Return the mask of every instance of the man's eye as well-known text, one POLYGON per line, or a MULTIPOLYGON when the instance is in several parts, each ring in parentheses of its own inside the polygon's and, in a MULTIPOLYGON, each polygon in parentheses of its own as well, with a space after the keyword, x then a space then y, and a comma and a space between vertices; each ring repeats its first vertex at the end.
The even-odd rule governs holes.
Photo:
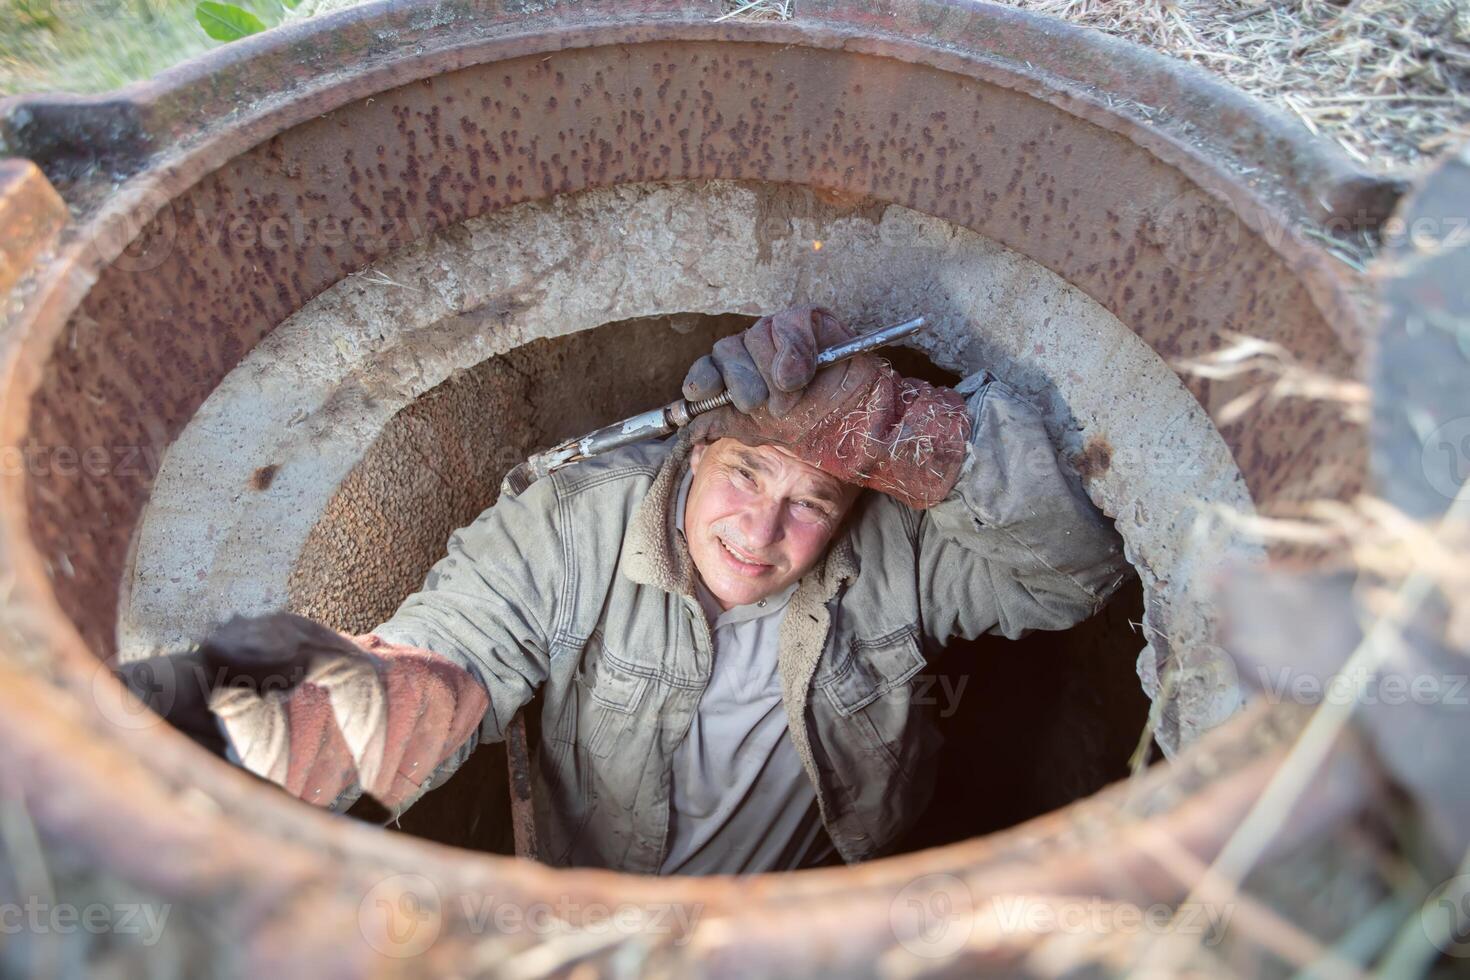
POLYGON ((737 471, 742 478, 750 483, 754 483, 754 476, 751 470, 741 467, 736 467, 737 471))

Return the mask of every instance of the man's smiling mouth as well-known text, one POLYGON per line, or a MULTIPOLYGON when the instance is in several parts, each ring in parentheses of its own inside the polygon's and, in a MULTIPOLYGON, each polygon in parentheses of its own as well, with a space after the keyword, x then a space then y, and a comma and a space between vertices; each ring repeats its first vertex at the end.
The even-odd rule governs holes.
POLYGON ((730 545, 722 538, 716 536, 716 540, 720 545, 725 556, 732 566, 746 574, 760 574, 774 567, 770 564, 757 561, 742 551, 730 545))

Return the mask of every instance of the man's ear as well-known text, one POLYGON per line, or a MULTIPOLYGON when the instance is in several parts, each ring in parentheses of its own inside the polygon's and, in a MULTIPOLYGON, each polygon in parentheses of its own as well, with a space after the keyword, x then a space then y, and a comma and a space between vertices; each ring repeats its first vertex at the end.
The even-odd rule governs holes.
POLYGON ((693 446, 690 458, 690 467, 692 472, 697 472, 701 460, 707 447, 706 443, 701 442, 693 446))

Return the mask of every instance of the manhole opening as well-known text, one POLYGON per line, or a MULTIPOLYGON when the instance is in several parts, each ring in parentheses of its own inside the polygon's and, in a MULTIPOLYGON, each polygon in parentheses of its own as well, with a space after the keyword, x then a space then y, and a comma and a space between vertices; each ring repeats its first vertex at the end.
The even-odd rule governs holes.
MULTIPOLYGON (((365 632, 386 619, 443 553, 449 535, 494 501, 502 473, 532 450, 666 401, 677 391, 687 365, 721 336, 738 331, 755 319, 739 315, 680 314, 622 321, 572 335, 534 341, 452 376, 394 416, 325 509, 291 575, 291 608, 345 630, 365 632)), ((905 851, 955 841, 1001 829, 1079 799, 1126 775, 1149 711, 1133 665, 1145 641, 1137 626, 1143 615, 1142 589, 1135 578, 1097 615, 1067 631, 1033 633, 1017 642, 990 636, 931 652, 925 682, 945 740, 932 803, 898 849, 905 851)), ((494 744, 481 747, 452 779, 410 808, 396 829, 453 846, 506 855, 513 852, 504 747, 494 744)), ((912 349, 890 349, 884 353, 904 373, 945 385, 960 380, 912 349)), ((536 700, 528 709, 534 746, 536 700)))

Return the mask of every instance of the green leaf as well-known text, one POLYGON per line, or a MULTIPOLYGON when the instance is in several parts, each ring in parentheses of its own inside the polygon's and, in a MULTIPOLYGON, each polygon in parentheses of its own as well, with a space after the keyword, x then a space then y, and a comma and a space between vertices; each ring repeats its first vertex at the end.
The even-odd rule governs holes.
POLYGON ((266 25, 253 13, 235 5, 207 0, 200 0, 195 9, 196 19, 210 37, 222 41, 233 41, 264 30, 266 25))

